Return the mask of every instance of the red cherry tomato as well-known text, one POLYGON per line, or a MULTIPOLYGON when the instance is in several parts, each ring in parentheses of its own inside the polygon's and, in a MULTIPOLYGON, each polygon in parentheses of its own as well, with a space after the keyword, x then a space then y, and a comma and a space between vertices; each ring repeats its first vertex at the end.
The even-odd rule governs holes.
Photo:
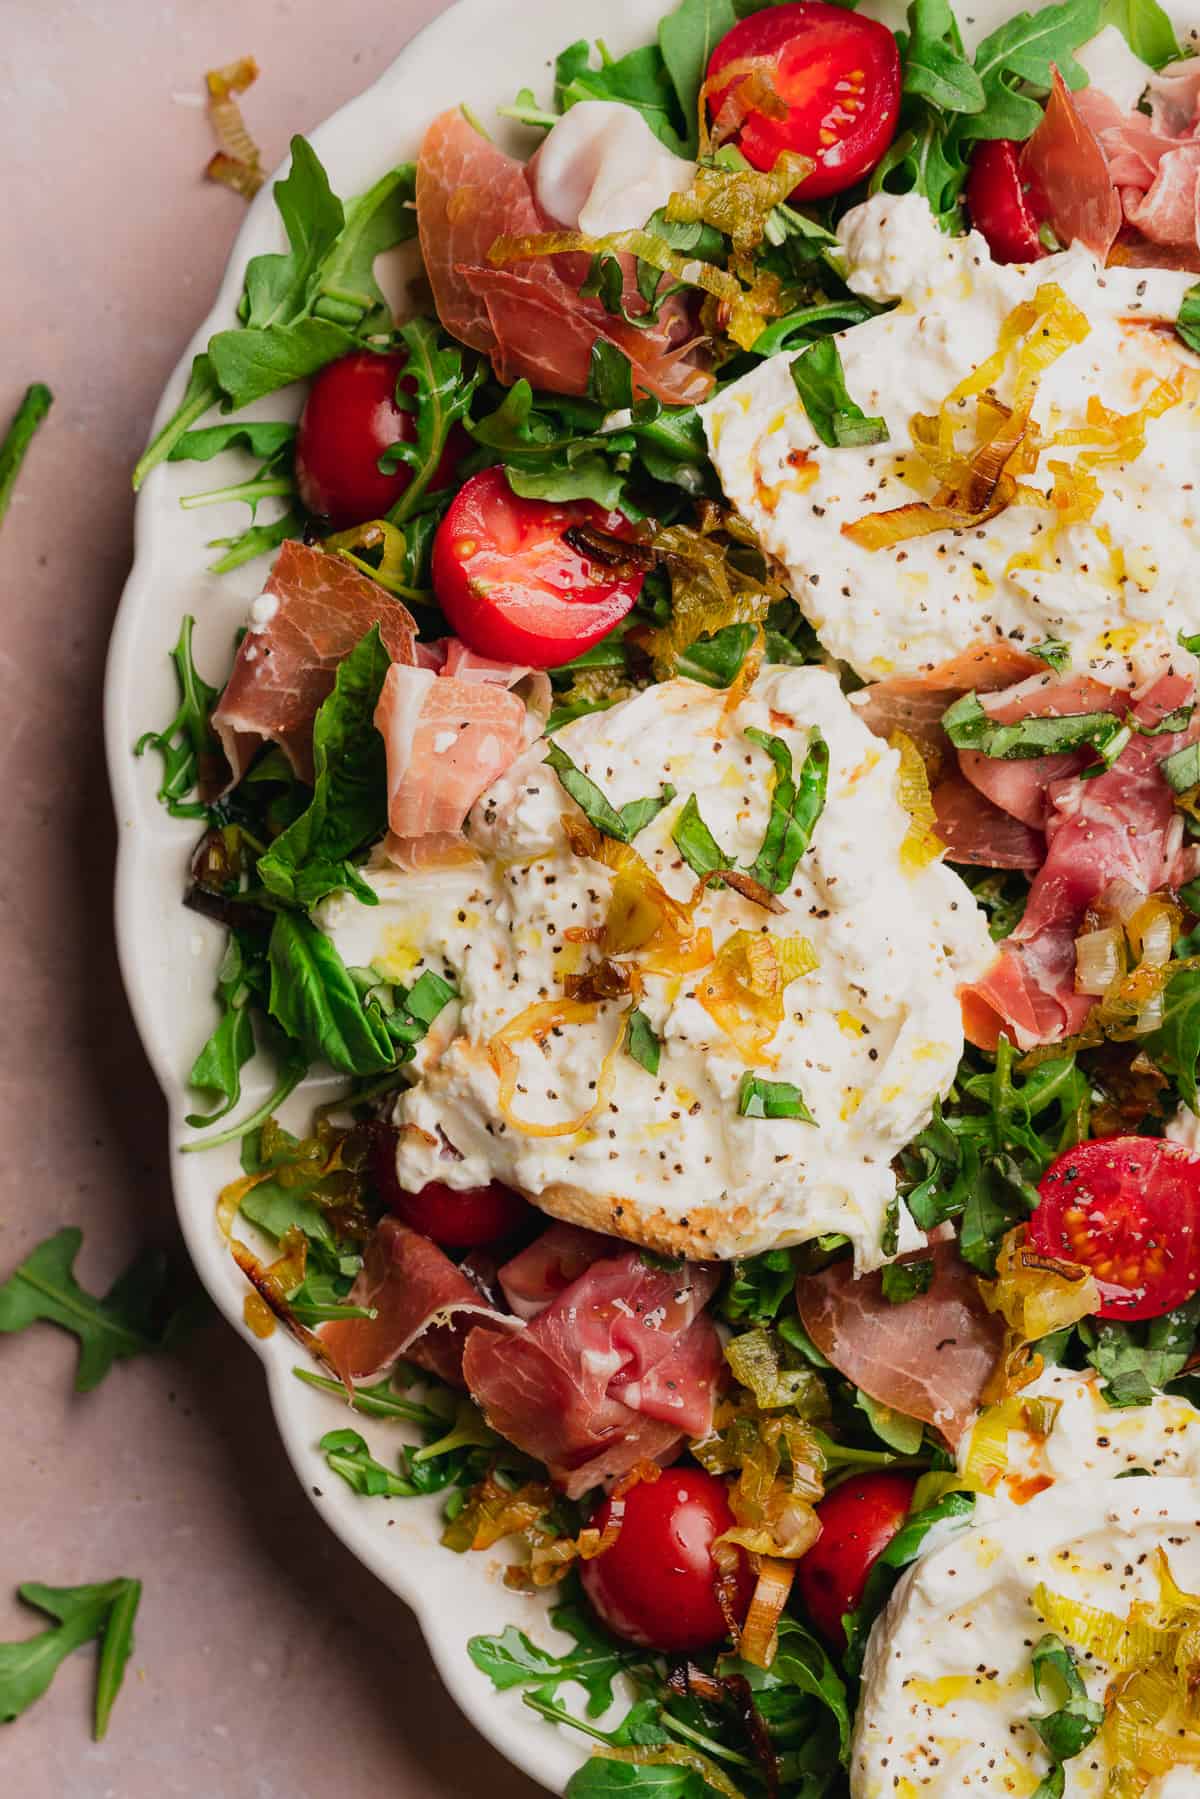
POLYGON ((481 655, 545 669, 567 662, 599 641, 632 609, 642 585, 642 573, 618 575, 568 539, 569 528, 586 524, 615 535, 628 534, 628 521, 587 501, 556 504, 516 496, 501 469, 493 466, 472 478, 457 494, 436 533, 432 557, 433 585, 445 614, 462 641, 481 655))
MULTIPOLYGON (((415 442, 416 418, 395 403, 396 382, 415 394, 416 382, 401 379, 408 356, 404 353, 381 355, 361 350, 328 365, 315 376, 298 426, 295 455, 296 484, 305 507, 338 529, 383 516, 408 488, 413 471, 402 463, 392 474, 381 474, 377 464, 382 453, 395 442, 415 442)), ((470 445, 465 435, 455 426, 430 486, 448 486, 458 461, 470 445)))
POLYGON ((851 1478, 832 1490, 816 1509, 823 1529, 817 1541, 797 1565, 797 1588, 811 1619, 830 1645, 840 1650, 846 1648, 842 1617, 859 1605, 870 1570, 904 1522, 910 1508, 916 1476, 883 1469, 851 1478))
MULTIPOLYGON (((771 63, 771 84, 787 108, 786 118, 774 118, 752 110, 731 139, 756 169, 771 170, 783 150, 811 156, 817 167, 794 189, 794 197, 810 200, 836 193, 852 185, 875 166, 896 133, 901 92, 900 60, 894 35, 886 27, 824 0, 802 0, 798 3, 771 6, 742 20, 718 44, 707 67, 710 82, 728 66, 762 58, 771 63)), ((709 110, 714 120, 734 83, 710 89, 709 110)))
MULTIPOLYGON (((666 1469, 656 1482, 637 1484, 626 1494, 620 1531, 613 1545, 582 1566, 582 1585, 601 1619, 615 1634, 638 1645, 668 1653, 694 1653, 727 1639, 728 1628, 715 1592, 719 1571, 710 1551, 714 1540, 734 1524, 723 1482, 697 1468, 666 1469)), ((745 1617, 755 1585, 748 1563, 741 1562, 733 1610, 739 1622, 745 1617)), ((611 1513, 613 1501, 605 1500, 589 1521, 602 1531, 611 1513)))
POLYGON ((972 155, 964 193, 971 225, 985 237, 995 260, 1000 263, 1029 262, 1039 259, 1047 253, 1039 238, 1039 227, 1045 216, 1028 184, 1022 178, 1018 159, 1020 146, 1011 140, 980 141, 972 155))
POLYGON ((399 1185, 395 1158, 398 1133, 391 1126, 377 1125, 372 1128, 369 1169, 376 1189, 387 1208, 413 1229, 444 1248, 459 1249, 491 1244, 511 1236, 532 1217, 532 1208, 516 1193, 496 1182, 477 1188, 458 1191, 440 1182, 431 1182, 417 1192, 408 1192, 399 1185))
POLYGON ((1083 1264, 1094 1274, 1101 1296, 1100 1317, 1130 1321, 1157 1317, 1182 1304, 1200 1288, 1200 1160, 1178 1145, 1151 1138, 1121 1137, 1084 1142, 1056 1159, 1040 1184, 1040 1202, 1028 1225, 1028 1242, 1039 1252, 1083 1264))

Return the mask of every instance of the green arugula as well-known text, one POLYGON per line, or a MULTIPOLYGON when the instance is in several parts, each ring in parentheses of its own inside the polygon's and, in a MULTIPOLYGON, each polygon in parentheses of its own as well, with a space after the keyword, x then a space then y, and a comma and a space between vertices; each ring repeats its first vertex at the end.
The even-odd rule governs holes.
MULTIPOLYGON (((684 120, 658 44, 636 48, 619 59, 613 59, 602 44, 596 46, 599 56, 599 67, 593 65, 592 45, 581 39, 563 50, 555 61, 555 103, 560 114, 581 101, 597 99, 622 102, 638 111, 658 138, 676 153, 681 153, 685 135, 684 120)), ((553 125, 556 115, 543 113, 534 118, 528 116, 532 96, 525 90, 508 116, 523 117, 526 122, 553 125), (524 98, 527 110, 520 110, 524 98)))
POLYGON ((53 394, 44 383, 34 383, 27 388, 0 446, 0 525, 6 515, 18 475, 35 434, 46 417, 53 402, 53 394))
POLYGON ((258 876, 267 889, 290 904, 308 908, 331 892, 349 888, 362 903, 374 905, 378 897, 346 859, 386 830, 386 751, 372 718, 391 662, 376 624, 337 667, 334 688, 317 711, 313 728, 314 783, 311 804, 274 842, 258 862, 258 876))
POLYGON ((695 1768, 672 1762, 657 1762, 641 1759, 635 1762, 610 1759, 600 1750, 572 1775, 565 1790, 565 1799, 620 1799, 632 1793, 653 1795, 655 1799, 713 1799, 713 1790, 695 1768))
POLYGON ((135 489, 202 416, 219 402, 225 410, 236 410, 292 382, 311 375, 367 337, 389 329, 392 320, 372 271, 376 256, 416 233, 414 166, 394 168, 362 196, 345 206, 332 192, 323 166, 306 140, 293 137, 290 170, 273 188, 288 243, 287 252, 258 255, 248 263, 238 312, 239 326, 216 333, 194 361, 180 406, 150 443, 132 475, 135 489))
POLYGON ((793 359, 789 366, 793 382, 814 430, 822 443, 829 447, 855 447, 872 445, 888 440, 888 428, 881 417, 868 417, 851 397, 846 387, 845 377, 835 337, 823 337, 814 342, 793 359))
POLYGON ((633 1006, 628 1014, 624 1045, 627 1053, 644 1069, 654 1077, 658 1074, 661 1052, 661 1044, 646 1013, 639 1006, 633 1006))
POLYGON ((415 423, 415 439, 410 443, 400 438, 383 452, 379 462, 381 472, 390 473, 404 465, 410 472, 410 481, 387 515, 389 522, 399 526, 437 502, 436 476, 453 431, 467 416, 475 391, 485 376, 485 364, 447 336, 434 321, 417 317, 404 324, 396 335, 407 353, 403 377, 395 391, 396 404, 411 415, 415 423))
POLYGON ((798 1255, 794 1248, 768 1251, 746 1260, 735 1260, 728 1285, 719 1303, 722 1314, 729 1322, 752 1327, 773 1322, 786 1301, 792 1296, 798 1271, 798 1255))
MULTIPOLYGON (((295 508, 290 508, 278 518, 266 524, 253 523, 239 534, 231 537, 209 540, 208 547, 223 549, 226 553, 208 566, 208 573, 224 574, 275 550, 287 539, 301 536, 305 528, 305 516, 295 508)), ((237 498, 246 497, 238 493, 237 498)))
POLYGON ((774 768, 769 817, 763 842, 749 873, 772 893, 784 893, 803 854, 807 851, 825 803, 829 768, 829 748, 819 728, 812 729, 798 776, 794 775, 791 752, 785 740, 752 727, 746 729, 745 736, 768 753, 774 768))
POLYGON ((715 689, 727 689, 738 674, 755 639, 757 628, 752 622, 746 621, 724 627, 709 637, 698 638, 677 660, 675 670, 676 676, 688 678, 715 689))
POLYGON ((322 1057, 338 1072, 354 1075, 377 1074, 396 1066, 395 1050, 379 1009, 366 1007, 333 942, 303 915, 280 911, 274 919, 268 951, 271 978, 268 1010, 290 1039, 301 1047, 310 1062, 322 1057))
POLYGON ((16 1333, 39 1321, 51 1322, 75 1335, 80 1348, 74 1387, 80 1393, 93 1390, 106 1376, 114 1362, 152 1352, 177 1339, 192 1301, 164 1318, 164 1309, 172 1283, 165 1256, 157 1249, 141 1252, 103 1297, 97 1297, 80 1287, 72 1269, 84 1237, 81 1229, 67 1226, 37 1246, 0 1287, 0 1333, 16 1333))
POLYGON ((242 449, 263 459, 274 459, 282 451, 294 445, 297 427, 292 423, 269 420, 245 420, 190 430, 175 442, 166 459, 170 461, 208 461, 230 449, 242 449))
POLYGON ((1102 0, 1100 27, 1111 25, 1121 31, 1136 56, 1156 70, 1184 55, 1169 17, 1157 0, 1102 0))
POLYGON ((262 1000, 261 972, 256 940, 249 934, 234 928, 229 933, 217 981, 218 1023, 197 1056, 188 1074, 188 1084, 195 1089, 220 1095, 222 1104, 210 1114, 187 1114, 186 1122, 195 1129, 209 1126, 228 1114, 240 1102, 242 1070, 254 1055, 256 1046, 250 1002, 262 1000))
POLYGON ((928 1291, 933 1282, 934 1262, 929 1256, 889 1264, 882 1270, 881 1281, 883 1297, 892 1304, 903 1304, 928 1291))
POLYGON ((124 1577, 97 1584, 62 1589, 28 1582, 17 1588, 21 1600, 57 1621, 55 1626, 27 1639, 0 1644, 0 1723, 10 1722, 29 1708, 46 1691, 63 1659, 88 1641, 100 1640, 93 1718, 93 1738, 98 1742, 104 1739, 133 1644, 133 1628, 142 1591, 141 1581, 124 1577))
POLYGON ((860 1674, 870 1628, 886 1603, 902 1571, 916 1559, 930 1530, 944 1520, 969 1517, 974 1507, 974 1495, 952 1490, 935 1503, 920 1511, 912 1513, 871 1568, 858 1607, 842 1619, 848 1643, 844 1659, 847 1670, 854 1675, 860 1674))
POLYGON ((1149 1405, 1157 1394, 1185 1370, 1200 1337, 1200 1296, 1172 1311, 1142 1324, 1125 1324, 1111 1320, 1087 1319, 1078 1327, 1088 1352, 1087 1359, 1104 1379, 1103 1394, 1109 1406, 1120 1409, 1149 1405))
POLYGON ((685 122, 685 134, 682 154, 692 158, 696 155, 698 142, 699 96, 712 53, 718 43, 738 21, 732 0, 683 0, 681 5, 659 22, 658 41, 665 67, 676 94, 680 112, 685 122))
POLYGON ((170 654, 175 670, 179 694, 179 708, 163 731, 146 731, 134 744, 134 754, 140 757, 151 747, 163 758, 162 778, 157 797, 173 818, 207 819, 210 809, 201 802, 190 800, 205 768, 217 764, 222 753, 211 727, 211 715, 217 701, 219 690, 205 682, 195 668, 191 649, 195 617, 186 614, 181 622, 179 636, 170 654))
POLYGON ((1200 969, 1181 968, 1170 976, 1163 992, 1161 1022, 1154 1031, 1138 1041, 1141 1052, 1175 1083, 1183 1100, 1194 1111, 1200 1112, 1200 1089, 1197 1078, 1197 1069, 1200 1058, 1200 969))
POLYGON ((1051 639, 1047 639, 1037 644, 1029 646, 1027 653, 1035 658, 1044 662, 1057 674, 1064 674, 1070 665, 1070 652, 1067 644, 1051 639))
POLYGON ((912 0, 907 12, 908 32, 904 52, 903 94, 918 97, 943 112, 971 114, 982 112, 986 103, 983 80, 964 52, 956 18, 947 0, 912 0))
POLYGON ((1096 34, 1100 23, 1100 0, 1062 0, 1057 4, 1013 16, 981 41, 974 56, 974 69, 983 87, 984 105, 980 110, 958 115, 956 129, 960 141, 1001 138, 1025 141, 1040 122, 1044 110, 1028 89, 1045 94, 1051 86, 1052 70, 1055 66, 1070 89, 1086 85, 1086 74, 1072 54, 1096 34))
POLYGON ((742 1075, 738 1095, 738 1112, 740 1116, 752 1118, 795 1119, 815 1125, 817 1121, 809 1110, 798 1087, 789 1082, 767 1080, 748 1070, 742 1075))
POLYGON ((1112 766, 1130 741, 1133 729, 1123 720, 1110 713, 1100 712, 1051 716, 1029 716, 1008 724, 998 722, 985 710, 977 694, 971 691, 952 704, 942 716, 941 724, 955 747, 974 749, 993 759, 1033 759, 1086 747, 1094 749, 1106 768, 1112 766))
POLYGON ((1065 1692, 1064 1704, 1053 1712, 1030 1720, 1053 1759, 1057 1770, 1061 1770, 1062 1764, 1080 1754, 1094 1739, 1104 1722, 1105 1710, 1102 1704, 1090 1699, 1072 1650, 1053 1633, 1045 1633, 1032 1649, 1032 1671, 1035 1694, 1041 1699, 1046 1678, 1053 1676, 1065 1692))
POLYGON ((475 1636, 468 1642, 468 1653, 475 1666, 490 1679, 499 1692, 527 1687, 545 1699, 554 1699, 562 1685, 575 1682, 587 1694, 586 1717, 598 1718, 614 1703, 617 1676, 641 1662, 643 1654, 617 1642, 579 1604, 568 1602, 557 1606, 549 1616, 553 1626, 573 1638, 572 1646, 560 1654, 533 1644, 525 1634, 510 1624, 498 1637, 475 1636))
POLYGON ((632 801, 616 809, 595 783, 583 773, 560 746, 553 744, 548 747, 545 759, 567 794, 578 804, 591 824, 605 835, 629 843, 675 796, 675 788, 668 783, 663 784, 658 795, 632 801))

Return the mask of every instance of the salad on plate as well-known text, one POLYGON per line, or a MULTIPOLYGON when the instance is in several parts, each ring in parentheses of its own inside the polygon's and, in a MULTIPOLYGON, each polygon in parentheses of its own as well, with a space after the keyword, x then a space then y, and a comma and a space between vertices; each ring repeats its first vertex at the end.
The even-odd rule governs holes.
POLYGON ((161 757, 160 800, 197 831, 183 903, 225 932, 211 1036, 196 1049, 191 1150, 238 1142, 243 1173, 214 1199, 255 1333, 292 1332, 299 1380, 329 1393, 328 1467, 373 1507, 441 1494, 445 1554, 486 1555, 513 1601, 510 1628, 469 1643, 476 1668, 589 1749, 567 1792, 711 1799, 1200 1793, 1200 601, 1200 56, 1155 0, 1068 0, 1004 20, 968 51, 947 0, 913 0, 902 30, 824 0, 684 0, 638 49, 574 42, 557 55, 550 94, 524 88, 491 119, 457 108, 429 122, 417 158, 344 201, 303 137, 274 193, 287 248, 249 261, 236 320, 195 357, 183 397, 138 466, 216 460, 229 479, 184 503, 245 500, 251 522, 220 546, 219 571, 263 557, 262 585, 222 669, 197 668, 189 616, 177 639, 178 713, 136 746, 161 757), (302 1134, 278 1116, 310 1070, 341 1077, 302 1134), (242 1073, 257 1055, 275 1070, 263 1104, 243 1099, 242 1073), (395 1429, 384 1461, 337 1406, 395 1429), (306 382, 298 424, 261 403, 306 382), (384 297, 390 253, 408 257, 402 303, 384 297), (527 1633, 541 1595, 556 1630, 527 1633))

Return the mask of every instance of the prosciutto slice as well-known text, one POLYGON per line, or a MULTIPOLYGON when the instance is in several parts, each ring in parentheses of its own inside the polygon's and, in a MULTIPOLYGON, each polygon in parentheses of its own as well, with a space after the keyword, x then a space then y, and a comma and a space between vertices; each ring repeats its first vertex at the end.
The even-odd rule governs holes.
MULTIPOLYGON (((1081 770, 1091 758, 1086 752, 1076 751, 1024 760, 1008 760, 965 749, 958 752, 959 768, 964 777, 996 806, 1036 831, 1045 829, 1049 788, 1056 782, 1081 770)), ((1029 717, 1054 718, 1093 712, 1123 713, 1130 696, 1083 675, 1060 677, 1045 670, 1011 688, 985 697, 983 707, 997 723, 1014 723, 1029 717)))
POLYGON ((686 1438, 708 1432, 722 1368, 721 1339, 703 1310, 720 1278, 713 1268, 693 1264, 678 1272, 648 1267, 634 1251, 596 1261, 533 1319, 522 1334, 505 1339, 486 1329, 471 1332, 463 1359, 464 1378, 493 1428, 547 1465, 571 1498, 630 1469, 641 1459, 669 1460, 686 1438))
POLYGON ((236 784, 265 742, 277 743, 301 780, 313 781, 312 726, 317 711, 332 689, 337 666, 376 623, 394 665, 413 665, 416 624, 403 606, 343 558, 291 539, 284 543, 264 587, 262 608, 267 615, 263 624, 252 623, 239 648, 234 667, 212 719, 236 784))
POLYGON ((349 1297, 350 1304, 376 1309, 375 1319, 338 1320, 323 1326, 320 1334, 343 1380, 364 1380, 383 1373, 402 1357, 459 1389, 464 1389, 463 1351, 468 1335, 521 1330, 521 1323, 490 1307, 476 1285, 434 1243, 394 1218, 385 1217, 376 1229, 349 1297))
POLYGON ((539 234, 549 227, 539 210, 525 166, 495 147, 455 109, 439 116, 426 130, 417 164, 416 195, 421 244, 439 318, 449 333, 490 357, 498 379, 509 385, 520 377, 557 393, 584 394, 587 388, 592 346, 598 339, 618 345, 631 360, 636 386, 666 402, 694 403, 711 390, 712 377, 688 360, 679 342, 680 315, 677 309, 642 331, 609 314, 598 300, 579 294, 587 263, 579 257, 540 257, 498 267, 489 263, 488 252, 499 237, 539 234))
POLYGON ((931 1250, 935 1271, 929 1290, 898 1306, 883 1298, 880 1274, 855 1277, 851 1261, 838 1262, 817 1275, 802 1277, 797 1284, 797 1302, 802 1322, 813 1342, 837 1370, 876 1401, 935 1426, 954 1448, 978 1412, 984 1388, 1003 1345, 1003 1321, 988 1313, 979 1292, 977 1279, 960 1257, 954 1242, 939 1242, 931 1250))
POLYGON ((941 717, 952 702, 968 691, 988 692, 1010 686, 1045 668, 1043 663, 1005 642, 992 645, 978 645, 936 665, 920 677, 893 677, 866 687, 852 697, 852 703, 874 733, 886 738, 899 729, 932 755, 943 755, 950 747, 941 725, 941 717))
POLYGON ((1031 159, 1031 179, 1035 184, 1050 153, 1060 156, 1065 170, 1068 139, 1074 140, 1079 157, 1076 176, 1068 177, 1076 205, 1099 216, 1104 186, 1088 139, 1093 139, 1105 162, 1105 177, 1123 229, 1108 245, 1113 262, 1129 266, 1154 266, 1194 270, 1200 258, 1200 74, 1192 57, 1151 76, 1146 91, 1150 115, 1137 110, 1123 112, 1107 95, 1089 90, 1065 100, 1075 120, 1068 125, 1056 92, 1022 159, 1031 159), (1043 132, 1046 155, 1033 150, 1043 132))
POLYGON ((1021 175, 1063 244, 1081 243, 1102 262, 1106 259, 1122 225, 1122 205, 1103 149, 1093 130, 1078 110, 1058 70, 1054 68, 1051 92, 1043 118, 1020 152, 1019 166, 1021 175))
POLYGON ((511 1311, 526 1322, 535 1318, 586 1272, 593 1263, 611 1256, 612 1239, 584 1228, 557 1222, 499 1269, 497 1277, 511 1311))
POLYGON ((492 782, 510 766, 525 745, 526 706, 518 696, 495 683, 434 674, 431 670, 393 665, 388 672, 373 719, 386 745, 389 827, 400 840, 457 837, 472 805, 492 782))
POLYGON ((962 774, 950 773, 933 788, 931 796, 935 814, 935 833, 946 846, 949 861, 998 869, 1037 870, 1045 855, 1044 835, 986 799, 962 774))

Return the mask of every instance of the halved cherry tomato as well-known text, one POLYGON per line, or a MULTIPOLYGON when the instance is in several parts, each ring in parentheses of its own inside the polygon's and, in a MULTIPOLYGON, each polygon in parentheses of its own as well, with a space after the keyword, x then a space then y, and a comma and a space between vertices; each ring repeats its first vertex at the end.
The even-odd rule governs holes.
MULTIPOLYGON (((720 1572, 711 1552, 714 1540, 734 1524, 724 1483, 699 1468, 666 1469, 657 1481, 637 1483, 625 1496, 619 1533, 612 1546, 581 1566, 582 1585, 601 1619, 615 1634, 638 1645, 668 1653, 694 1653, 727 1639, 728 1628, 715 1591, 720 1572)), ((748 1609, 756 1582, 744 1559, 738 1571, 734 1616, 740 1623, 748 1609)), ((589 1521, 602 1532, 615 1502, 605 1499, 589 1521)))
POLYGON ((846 1647, 842 1616, 856 1609, 861 1600, 869 1572, 903 1524, 910 1508, 917 1477, 889 1469, 861 1474, 834 1488, 816 1508, 823 1528, 820 1537, 797 1565, 797 1589, 812 1621, 831 1646, 841 1650, 846 1647))
POLYGON ((467 646, 483 656, 544 669, 565 663, 600 641, 633 607, 644 579, 641 572, 617 572, 570 540, 571 528, 586 525, 617 536, 629 533, 628 520, 586 501, 557 504, 521 497, 512 492, 502 469, 494 466, 471 478, 457 494, 436 533, 432 557, 433 583, 437 597, 454 630, 467 646))
MULTIPOLYGON (((296 484, 305 507, 338 529, 383 516, 408 488, 414 472, 402 463, 391 475, 379 472, 379 457, 394 443, 416 441, 416 417, 395 403, 397 381, 406 391, 416 393, 416 381, 401 378, 408 359, 404 352, 383 355, 361 350, 328 365, 315 376, 298 426, 295 455, 296 484)), ((430 486, 443 487, 452 481, 456 464, 471 445, 465 434, 455 426, 430 486)))
POLYGON ((532 1207, 519 1195, 495 1181, 477 1189, 456 1190, 440 1182, 431 1182, 415 1193, 401 1188, 395 1162, 398 1132, 388 1125, 376 1124, 371 1129, 370 1170, 373 1183, 385 1206, 411 1228, 444 1248, 463 1249, 492 1244, 512 1236, 534 1216, 532 1207))
POLYGON ((1040 1182, 1040 1201, 1028 1225, 1028 1243, 1041 1253, 1082 1264, 1094 1274, 1102 1298, 1100 1317, 1130 1321, 1157 1317, 1186 1302, 1200 1287, 1200 1160, 1178 1144, 1133 1136, 1087 1141, 1057 1158, 1040 1182))
MULTIPOLYGON (((793 197, 808 200, 836 193, 852 185, 875 166, 896 133, 901 93, 901 68, 895 37, 887 27, 824 0, 801 0, 797 3, 770 6, 742 20, 718 44, 707 67, 710 82, 729 66, 763 58, 770 66, 771 84, 787 108, 786 118, 774 118, 752 110, 731 139, 755 168, 770 171, 783 151, 800 152, 816 161, 816 169, 795 188, 793 197)), ((715 120, 734 83, 710 89, 709 110, 715 120)))
POLYGON ((1030 186, 1022 178, 1019 161, 1020 145, 1010 140, 995 139, 979 142, 972 155, 964 192, 970 222, 986 239, 995 261, 1005 264, 1038 260, 1047 253, 1038 234, 1045 217, 1030 186))

